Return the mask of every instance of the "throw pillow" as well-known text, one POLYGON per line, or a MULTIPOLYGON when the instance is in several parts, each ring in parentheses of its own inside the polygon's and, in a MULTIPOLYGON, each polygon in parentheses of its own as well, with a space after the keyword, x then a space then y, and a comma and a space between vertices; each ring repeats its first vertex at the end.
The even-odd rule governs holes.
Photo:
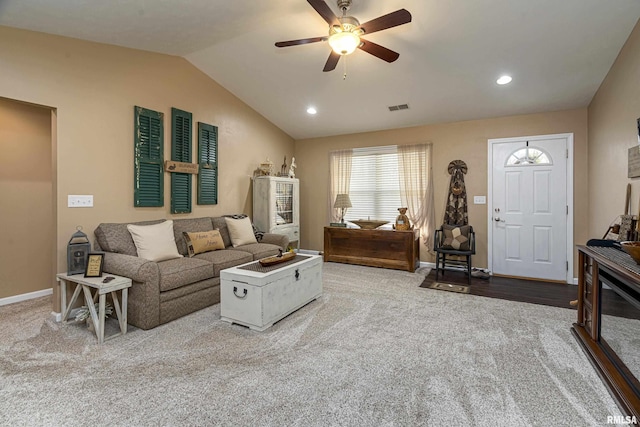
POLYGON ((468 225, 460 226, 443 225, 443 230, 445 238, 441 248, 447 249, 462 250, 470 250, 470 246, 469 237, 471 226, 468 225))
MULTIPOLYGON (((258 230, 256 226, 252 223, 252 227, 256 240, 259 242, 263 239, 265 232, 258 230)), ((244 214, 235 214, 231 215, 225 215, 222 217, 228 218, 239 219, 248 218, 248 216, 244 214)))
POLYGON ((233 247, 257 242, 250 219, 247 217, 241 219, 237 219, 225 217, 225 220, 233 247))
POLYGON ((220 233, 217 229, 205 232, 183 232, 183 234, 186 244, 189 256, 192 257, 197 254, 226 248, 225 247, 220 233))
POLYGON ((137 250, 138 257, 154 261, 160 261, 183 257, 178 252, 174 236, 172 220, 168 220, 158 224, 145 226, 129 224, 127 227, 131 235, 137 250))

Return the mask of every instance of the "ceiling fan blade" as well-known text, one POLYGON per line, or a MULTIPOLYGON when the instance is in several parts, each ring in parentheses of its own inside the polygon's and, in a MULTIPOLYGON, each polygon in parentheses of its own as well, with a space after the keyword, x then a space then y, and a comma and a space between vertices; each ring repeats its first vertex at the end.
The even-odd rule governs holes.
POLYGON ((337 17, 329 7, 323 0, 307 0, 310 5, 315 9, 317 13, 321 15, 322 17, 330 26, 335 25, 341 25, 337 17))
POLYGON ((331 71, 335 69, 339 60, 341 56, 332 50, 323 70, 323 72, 326 72, 331 71))
POLYGON ((325 41, 327 40, 327 37, 315 37, 311 38, 301 39, 295 40, 276 42, 275 45, 277 47, 284 47, 300 45, 312 43, 316 42, 325 41))
POLYGON ((369 34, 411 22, 412 18, 411 14, 405 9, 401 9, 394 12, 384 15, 360 25, 360 28, 364 30, 365 34, 369 34))
POLYGON ((362 43, 358 48, 389 63, 393 62, 398 59, 399 55, 398 53, 391 50, 375 43, 361 39, 362 43))

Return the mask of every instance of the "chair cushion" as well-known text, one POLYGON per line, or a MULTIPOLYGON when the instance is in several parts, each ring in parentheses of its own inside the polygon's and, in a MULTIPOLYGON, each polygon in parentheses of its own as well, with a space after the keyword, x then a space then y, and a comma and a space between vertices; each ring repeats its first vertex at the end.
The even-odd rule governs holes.
POLYGON ((443 230, 445 238, 441 248, 446 249, 461 250, 465 251, 470 250, 470 243, 469 239, 471 227, 470 225, 456 226, 444 224, 443 226, 443 230))

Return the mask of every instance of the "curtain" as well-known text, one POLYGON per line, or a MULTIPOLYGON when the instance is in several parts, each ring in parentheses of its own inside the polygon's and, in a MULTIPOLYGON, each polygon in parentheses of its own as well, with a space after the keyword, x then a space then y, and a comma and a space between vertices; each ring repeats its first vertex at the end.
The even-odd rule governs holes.
POLYGON ((398 167, 400 187, 400 194, 403 207, 407 207, 407 215, 415 229, 419 229, 421 238, 428 251, 433 251, 433 239, 435 232, 435 219, 432 168, 432 143, 425 144, 407 145, 398 146, 398 167))
POLYGON ((352 150, 338 150, 329 152, 329 176, 328 207, 328 214, 329 222, 340 222, 340 214, 339 210, 333 207, 337 194, 348 194, 350 186, 352 162, 352 150))

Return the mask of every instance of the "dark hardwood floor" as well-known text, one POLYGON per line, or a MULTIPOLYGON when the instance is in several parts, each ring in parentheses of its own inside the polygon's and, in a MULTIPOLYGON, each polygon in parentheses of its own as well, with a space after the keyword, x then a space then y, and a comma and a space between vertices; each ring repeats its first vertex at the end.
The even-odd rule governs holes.
MULTIPOLYGON (((492 276, 488 279, 472 278, 469 288, 469 294, 493 298, 537 304, 573 309, 577 309, 569 303, 577 298, 578 286, 559 283, 531 280, 497 277, 492 276)), ((603 302, 602 309, 604 314, 621 317, 640 319, 640 310, 636 309, 625 300, 614 292, 606 289, 603 292, 603 302)), ((447 270, 444 275, 440 274, 439 282, 449 283, 468 286, 468 279, 464 272, 447 270)), ((432 270, 420 286, 427 288, 435 281, 435 270, 432 270)))

